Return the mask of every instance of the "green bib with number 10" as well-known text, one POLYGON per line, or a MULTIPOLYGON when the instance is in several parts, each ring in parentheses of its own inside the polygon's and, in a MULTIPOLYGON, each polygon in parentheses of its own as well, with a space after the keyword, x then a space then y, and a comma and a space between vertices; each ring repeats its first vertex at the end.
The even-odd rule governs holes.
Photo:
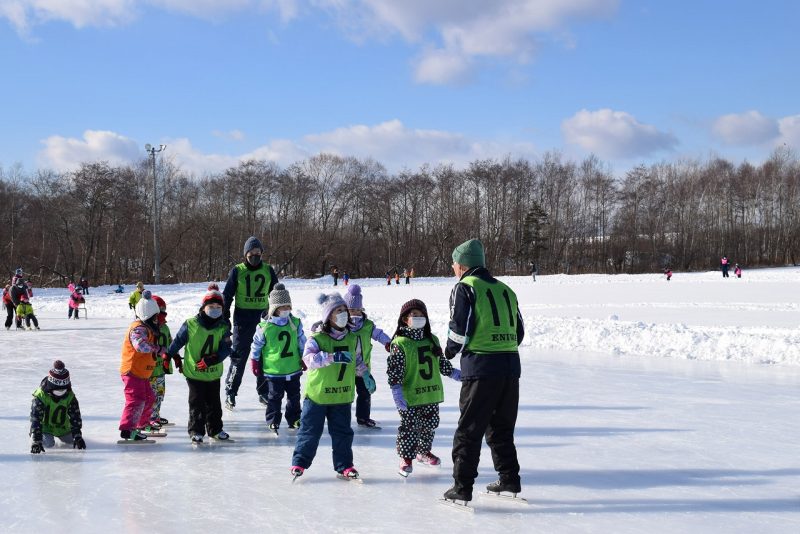
POLYGON ((336 340, 323 332, 317 332, 311 335, 323 352, 332 353, 339 351, 348 351, 352 356, 352 360, 349 364, 333 363, 325 367, 314 369, 309 369, 305 389, 305 396, 318 404, 327 405, 352 403, 355 397, 356 355, 357 338, 351 331, 341 340, 336 340))
POLYGON ((438 358, 433 352, 434 347, 439 347, 439 340, 432 334, 432 339, 426 338, 418 341, 402 336, 397 336, 391 343, 400 347, 405 355, 405 374, 403 380, 403 394, 408 406, 418 406, 428 404, 441 403, 444 399, 444 394, 438 358))
POLYGON ((62 436, 70 432, 71 428, 71 424, 68 415, 68 408, 74 397, 74 393, 70 390, 64 396, 57 400, 43 391, 40 387, 32 394, 44 404, 44 420, 41 421, 43 433, 52 435, 57 437, 62 436))
POLYGON ((269 266, 262 262, 258 269, 250 270, 245 263, 236 264, 237 274, 237 283, 235 297, 235 308, 264 310, 268 309, 268 295, 272 280, 269 266))
POLYGON ((474 289, 476 301, 475 306, 475 326, 473 334, 468 341, 465 350, 475 354, 487 354, 505 352, 518 352, 518 347, 516 329, 518 306, 516 295, 508 286, 498 280, 492 283, 474 276, 467 276, 460 282, 474 289))
POLYGON ((195 316, 185 321, 188 332, 188 341, 184 348, 183 374, 188 378, 203 381, 212 381, 221 378, 223 371, 223 362, 209 366, 204 370, 197 369, 197 362, 203 357, 218 351, 221 342, 227 330, 223 324, 213 330, 205 329, 195 316))

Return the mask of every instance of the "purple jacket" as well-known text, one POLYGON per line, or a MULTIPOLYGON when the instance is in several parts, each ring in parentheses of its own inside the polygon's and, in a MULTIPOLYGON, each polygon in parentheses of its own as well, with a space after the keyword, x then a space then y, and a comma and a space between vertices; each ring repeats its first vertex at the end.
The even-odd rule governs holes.
MULTIPOLYGON (((309 336, 306 341, 302 358, 308 369, 319 369, 333 364, 333 353, 329 353, 322 351, 312 336, 309 336)), ((370 372, 366 365, 361 354, 357 352, 356 357, 356 372, 357 376, 362 376, 370 372)), ((349 330, 338 331, 333 329, 329 334, 333 339, 338 340, 343 339, 349 330)), ((322 324, 318 322, 311 327, 312 334, 321 331, 322 324)))

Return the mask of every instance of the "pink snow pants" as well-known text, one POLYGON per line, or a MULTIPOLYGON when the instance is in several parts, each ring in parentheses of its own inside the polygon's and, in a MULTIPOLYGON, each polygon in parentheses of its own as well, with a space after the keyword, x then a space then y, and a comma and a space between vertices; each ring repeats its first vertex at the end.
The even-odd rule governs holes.
POLYGON ((151 410, 149 409, 153 404, 155 400, 155 396, 152 390, 149 380, 140 378, 130 375, 121 376, 124 386, 125 404, 119 426, 119 430, 133 430, 147 425, 150 420, 151 410))

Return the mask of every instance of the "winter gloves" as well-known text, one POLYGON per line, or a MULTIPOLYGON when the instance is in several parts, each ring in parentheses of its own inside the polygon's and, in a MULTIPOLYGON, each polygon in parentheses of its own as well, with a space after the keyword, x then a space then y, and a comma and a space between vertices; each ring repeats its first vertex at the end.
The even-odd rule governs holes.
POLYGON ((384 346, 386 351, 390 353, 391 351, 391 342, 387 342, 384 346))
MULTIPOLYGON (((76 436, 78 437, 74 437, 73 444, 73 449, 86 450, 86 445, 85 440, 80 436, 76 436)), ((39 454, 45 452, 45 450, 41 441, 34 441, 31 446, 31 454, 39 454)))
POLYGON ((41 442, 34 442, 31 447, 31 453, 34 454, 38 454, 42 452, 46 452, 41 442))
POLYGON ((460 369, 456 368, 453 368, 451 375, 450 373, 450 378, 456 381, 461 381, 461 373, 460 369))
POLYGON ((211 366, 216 365, 218 357, 216 353, 211 353, 201 358, 196 364, 196 368, 199 370, 204 370, 211 366))
POLYGON ((179 355, 176 354, 172 356, 172 358, 173 362, 179 373, 183 374, 182 365, 182 360, 179 355))
POLYGON ((370 373, 365 373, 362 377, 365 386, 370 394, 374 394, 376 390, 376 384, 374 379, 370 373))
POLYGON ((255 376, 260 376, 262 373, 262 368, 260 360, 251 359, 250 361, 251 363, 251 367, 252 371, 255 376))
POLYGON ((346 351, 337 351, 333 353, 333 363, 340 363, 349 364, 352 360, 352 356, 350 352, 346 351))
POLYGON ((398 411, 406 411, 408 407, 403 395, 402 386, 401 384, 396 384, 391 387, 392 395, 393 399, 398 411))
POLYGON ((80 436, 74 438, 73 444, 73 448, 76 449, 82 450, 86 449, 86 444, 84 439, 80 436))

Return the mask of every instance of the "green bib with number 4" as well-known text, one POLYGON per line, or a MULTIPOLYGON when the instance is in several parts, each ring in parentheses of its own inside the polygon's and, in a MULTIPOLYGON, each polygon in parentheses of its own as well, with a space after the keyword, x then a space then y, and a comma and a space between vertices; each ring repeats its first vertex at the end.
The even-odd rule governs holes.
POLYGON ((205 329, 195 316, 185 321, 188 332, 188 341, 184 348, 183 375, 188 378, 201 381, 213 381, 221 378, 223 371, 223 362, 208 366, 206 369, 197 369, 197 364, 203 357, 217 352, 221 342, 227 330, 223 323, 213 330, 205 329))

